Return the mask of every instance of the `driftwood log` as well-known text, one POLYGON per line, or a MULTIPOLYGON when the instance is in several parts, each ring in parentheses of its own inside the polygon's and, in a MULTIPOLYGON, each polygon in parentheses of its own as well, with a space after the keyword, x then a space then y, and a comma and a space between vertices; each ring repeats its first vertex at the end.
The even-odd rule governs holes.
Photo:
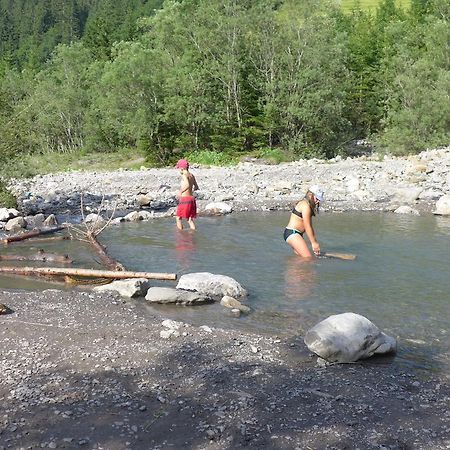
POLYGON ((22 255, 6 254, 0 255, 0 261, 33 261, 52 262, 71 263, 74 261, 67 255, 61 255, 53 253, 48 253, 41 249, 39 249, 37 253, 30 255, 22 255))
POLYGON ((324 252, 326 253, 322 253, 318 256, 322 257, 338 259, 347 260, 355 260, 357 255, 344 253, 324 252))
POLYGON ((99 256, 101 260, 107 269, 114 271, 124 271, 124 266, 120 263, 107 254, 105 247, 98 241, 94 233, 88 233, 87 237, 89 242, 93 248, 99 256))
POLYGON ((0 273, 5 273, 23 275, 38 275, 61 276, 69 276, 95 278, 125 279, 130 278, 140 278, 166 280, 176 280, 178 275, 171 273, 136 272, 132 271, 111 271, 91 269, 75 268, 64 268, 50 267, 46 268, 28 267, 8 267, 0 267, 0 273))
POLYGON ((43 235, 51 234, 62 230, 66 228, 65 226, 58 226, 53 228, 41 229, 36 229, 31 231, 16 235, 11 236, 1 239, 2 244, 8 244, 12 242, 22 241, 27 239, 32 238, 43 235))

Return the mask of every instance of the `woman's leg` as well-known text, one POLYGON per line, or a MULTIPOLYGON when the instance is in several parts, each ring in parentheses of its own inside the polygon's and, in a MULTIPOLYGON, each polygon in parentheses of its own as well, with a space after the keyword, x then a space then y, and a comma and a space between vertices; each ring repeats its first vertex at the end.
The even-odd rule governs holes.
POLYGON ((312 254, 309 249, 305 241, 301 235, 297 234, 294 234, 290 236, 286 242, 292 247, 295 253, 299 256, 306 258, 311 258, 312 254))
POLYGON ((188 224, 189 222, 190 229, 195 230, 196 228, 194 221, 194 220, 192 217, 188 219, 188 224))
POLYGON ((176 217, 176 225, 179 230, 182 230, 183 229, 182 218, 177 216, 176 217))

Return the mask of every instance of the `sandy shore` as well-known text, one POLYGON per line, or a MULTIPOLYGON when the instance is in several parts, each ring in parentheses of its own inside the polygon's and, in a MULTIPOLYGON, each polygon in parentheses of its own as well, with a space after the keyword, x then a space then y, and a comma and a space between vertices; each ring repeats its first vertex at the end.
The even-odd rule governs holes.
POLYGON ((160 336, 164 316, 138 314, 134 302, 127 302, 117 296, 77 291, 69 292, 47 290, 41 293, 0 291, 0 302, 8 305, 14 312, 0 317, 0 449, 64 448, 69 449, 228 449, 243 448, 266 449, 420 449, 438 450, 450 448, 450 387, 447 380, 432 378, 424 379, 398 368, 394 359, 357 364, 320 367, 304 346, 301 335, 280 339, 275 336, 260 335, 183 325, 180 336, 165 339, 160 336))

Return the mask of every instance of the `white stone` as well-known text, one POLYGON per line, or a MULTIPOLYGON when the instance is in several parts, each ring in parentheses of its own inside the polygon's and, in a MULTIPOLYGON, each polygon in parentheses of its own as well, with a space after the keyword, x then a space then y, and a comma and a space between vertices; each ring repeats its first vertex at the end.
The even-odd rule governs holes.
POLYGON ((93 289, 98 292, 104 292, 111 291, 116 292, 125 297, 131 298, 134 297, 145 296, 149 288, 149 281, 144 278, 138 278, 132 279, 117 280, 105 285, 97 286, 93 289))
POLYGON ((147 211, 139 211, 139 219, 145 221, 146 221, 150 220, 153 216, 151 212, 147 211))
POLYGON ((436 209, 433 214, 442 215, 450 215, 450 195, 443 195, 436 203, 436 209))
POLYGON ((320 322, 308 331, 305 336, 304 341, 308 349, 329 362, 339 362, 341 363, 352 362, 369 357, 375 354, 382 354, 395 352, 397 344, 396 339, 387 335, 382 332, 369 320, 363 316, 349 312, 344 314, 333 315, 320 322))
POLYGON ((424 189, 420 188, 413 187, 411 188, 398 188, 394 189, 394 197, 399 201, 409 203, 415 202, 419 197, 423 190, 424 189))
POLYGON ((93 213, 89 213, 85 218, 85 223, 93 223, 100 224, 104 222, 104 221, 103 217, 98 214, 93 213))
POLYGON ((8 220, 13 218, 14 216, 10 213, 8 208, 0 208, 0 222, 7 222, 8 220))
POLYGON ((394 213, 398 214, 402 214, 417 215, 417 216, 420 215, 419 211, 409 206, 403 205, 405 206, 401 206, 394 211, 394 213))
POLYGON ((352 193, 360 190, 360 182, 358 178, 353 176, 349 176, 346 181, 346 185, 348 192, 352 193))
POLYGON ((205 211, 213 212, 219 214, 228 214, 232 212, 232 206, 224 202, 212 202, 214 203, 210 203, 205 207, 205 211))
POLYGON ((181 334, 177 331, 173 329, 166 329, 168 330, 164 330, 160 331, 160 337, 166 339, 168 339, 172 337, 179 337, 180 335, 181 334))
POLYGON ((141 218, 138 211, 134 211, 132 212, 131 212, 124 217, 125 220, 131 222, 137 222, 141 220, 141 218))
POLYGON ((247 295, 247 291, 234 279, 228 276, 210 273, 208 272, 199 272, 195 273, 190 273, 181 276, 176 289, 184 289, 190 291, 195 291, 217 298, 221 298, 224 296, 229 296, 235 298, 245 297, 247 295))
POLYGON ((163 321, 161 325, 166 328, 174 330, 178 330, 184 326, 184 323, 179 321, 175 321, 170 319, 167 319, 163 321))

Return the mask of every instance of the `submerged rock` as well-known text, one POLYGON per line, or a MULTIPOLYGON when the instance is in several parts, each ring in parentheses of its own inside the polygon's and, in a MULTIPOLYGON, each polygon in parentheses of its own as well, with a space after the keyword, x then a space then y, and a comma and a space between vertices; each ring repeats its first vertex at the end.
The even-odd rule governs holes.
POLYGON ((94 290, 99 292, 112 291, 116 292, 125 297, 131 298, 134 297, 144 296, 147 292, 149 288, 149 281, 144 278, 138 278, 134 279, 117 280, 105 285, 95 287, 94 290))
POLYGON ((420 215, 419 211, 409 206, 404 205, 402 206, 401 206, 394 211, 394 213, 399 214, 419 215, 420 215))
POLYGON ((221 305, 225 306, 227 308, 231 308, 232 310, 236 309, 240 312, 248 313, 250 310, 249 306, 244 305, 239 301, 232 297, 228 296, 224 296, 221 300, 221 305))
POLYGON ((155 303, 167 304, 168 303, 186 305, 193 305, 206 303, 214 301, 211 298, 203 294, 196 292, 187 291, 180 289, 161 287, 151 287, 148 291, 145 299, 150 302, 155 303))
POLYGON ((239 298, 247 296, 247 291, 235 280, 229 276, 214 274, 207 272, 199 272, 182 275, 180 278, 176 289, 182 289, 190 291, 196 291, 218 299, 220 299, 224 296, 239 298))
POLYGON ((310 351, 329 362, 334 362, 347 363, 367 358, 375 354, 383 354, 395 352, 397 344, 395 338, 389 336, 382 332, 369 320, 363 316, 349 312, 344 314, 333 315, 320 322, 308 331, 305 336, 304 341, 310 351))

